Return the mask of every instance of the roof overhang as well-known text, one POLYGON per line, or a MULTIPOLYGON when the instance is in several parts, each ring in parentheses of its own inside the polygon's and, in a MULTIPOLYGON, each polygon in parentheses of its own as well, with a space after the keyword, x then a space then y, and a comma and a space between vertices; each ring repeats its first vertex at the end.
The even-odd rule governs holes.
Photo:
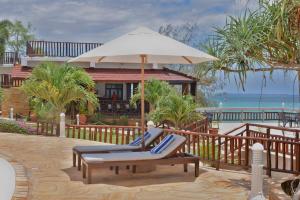
POLYGON ((28 62, 66 62, 70 59, 72 58, 68 57, 55 57, 39 56, 30 57, 28 56, 24 56, 26 57, 21 57, 21 65, 24 66, 28 66, 28 62))
MULTIPOLYGON (((84 68, 85 70, 91 77, 95 82, 140 82, 141 78, 141 73, 140 69, 130 69, 108 68, 84 68)), ((156 79, 170 82, 171 83, 190 83, 196 81, 196 79, 185 74, 168 69, 164 68, 165 69, 145 69, 145 79, 147 80, 152 79, 156 79)), ((29 77, 31 73, 33 68, 27 67, 15 66, 12 71, 12 78, 19 79, 25 79, 29 77)))

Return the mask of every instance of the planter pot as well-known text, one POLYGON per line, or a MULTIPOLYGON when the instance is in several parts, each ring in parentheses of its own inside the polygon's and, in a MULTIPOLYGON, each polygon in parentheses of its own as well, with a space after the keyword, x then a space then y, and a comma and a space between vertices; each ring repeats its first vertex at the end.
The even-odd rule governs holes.
POLYGON ((33 122, 37 122, 37 117, 34 113, 30 115, 30 121, 33 122))
POLYGON ((79 117, 79 124, 81 125, 85 125, 87 121, 87 119, 86 115, 82 114, 80 114, 79 117))
POLYGON ((218 130, 220 129, 217 128, 209 128, 209 134, 216 135, 218 134, 218 130))

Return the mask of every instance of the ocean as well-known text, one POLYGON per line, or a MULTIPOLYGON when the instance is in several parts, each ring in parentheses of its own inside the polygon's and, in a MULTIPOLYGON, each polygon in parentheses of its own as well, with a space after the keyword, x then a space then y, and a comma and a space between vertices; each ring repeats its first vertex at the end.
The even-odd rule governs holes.
POLYGON ((298 95, 280 94, 235 94, 224 93, 222 94, 217 94, 208 98, 212 101, 214 106, 217 107, 221 105, 223 108, 227 108, 231 107, 235 108, 237 107, 262 108, 281 108, 296 109, 300 109, 300 104, 299 97, 298 95))

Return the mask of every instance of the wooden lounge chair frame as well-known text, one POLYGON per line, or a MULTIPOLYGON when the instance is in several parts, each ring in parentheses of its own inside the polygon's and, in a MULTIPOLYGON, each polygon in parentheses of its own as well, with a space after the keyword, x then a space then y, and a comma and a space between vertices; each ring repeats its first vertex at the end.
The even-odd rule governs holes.
POLYGON ((200 157, 185 153, 178 153, 182 148, 185 144, 185 142, 180 145, 172 152, 166 157, 161 159, 139 160, 116 161, 102 162, 93 161, 91 162, 87 161, 83 158, 82 157, 82 162, 83 166, 82 173, 83 178, 87 178, 87 184, 91 184, 92 182, 92 171, 97 168, 101 167, 105 167, 118 166, 114 169, 116 169, 116 174, 118 174, 118 169, 123 166, 125 167, 132 166, 132 172, 135 173, 136 171, 136 166, 139 165, 168 165, 183 164, 184 166, 184 172, 187 172, 187 166, 190 162, 195 164, 195 177, 199 177, 199 158, 200 157))
MULTIPOLYGON (((76 167, 76 159, 77 161, 77 168, 80 172, 81 168, 81 155, 84 154, 88 153, 89 154, 106 153, 122 151, 142 151, 142 147, 140 146, 139 148, 132 150, 125 150, 127 149, 121 150, 116 150, 100 151, 98 150, 86 152, 82 151, 79 151, 73 148, 73 154, 72 152, 73 158, 73 167, 76 167)), ((161 130, 161 133, 156 135, 155 139, 154 137, 152 141, 152 142, 149 143, 145 148, 146 151, 150 149, 160 137, 163 133, 163 130, 161 130)))

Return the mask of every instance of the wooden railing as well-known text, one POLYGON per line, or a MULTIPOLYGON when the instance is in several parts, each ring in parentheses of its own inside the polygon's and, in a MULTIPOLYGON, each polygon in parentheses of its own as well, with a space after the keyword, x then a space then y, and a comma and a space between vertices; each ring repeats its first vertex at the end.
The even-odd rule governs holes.
POLYGON ((0 74, 0 80, 1 88, 7 88, 11 87, 13 82, 11 76, 11 74, 0 74))
POLYGON ((184 131, 164 130, 166 134, 169 133, 174 132, 187 138, 187 145, 181 150, 184 152, 199 156, 202 161, 206 161, 214 163, 216 170, 220 168, 222 164, 229 164, 248 168, 251 167, 251 146, 257 142, 262 143, 265 148, 265 160, 264 167, 266 170, 268 175, 271 176, 271 171, 283 172, 287 173, 300 174, 300 145, 299 140, 290 140, 263 138, 252 136, 243 136, 221 135, 222 134, 214 135, 204 133, 188 132, 184 131))
POLYGON ((0 54, 0 65, 5 64, 12 64, 12 65, 20 62, 20 58, 18 54, 14 52, 3 52, 5 53, 1 56, 0 54))
POLYGON ((198 120, 192 123, 185 126, 184 129, 185 130, 191 131, 194 132, 199 132, 206 133, 208 132, 209 122, 207 118, 205 118, 201 120, 198 120))
POLYGON ((67 125, 66 128, 66 137, 73 138, 85 139, 90 140, 102 142, 114 144, 128 144, 138 136, 142 133, 140 127, 132 126, 117 126, 95 125, 67 125))
POLYGON ((40 56, 59 57, 76 57, 99 46, 103 44, 99 43, 88 43, 68 42, 63 42, 43 41, 27 41, 26 55, 30 57, 40 56))
MULTIPOLYGON (((294 173, 300 173, 299 169, 300 165, 299 161, 300 151, 299 147, 300 143, 299 137, 300 129, 295 129, 265 125, 255 124, 244 124, 227 132, 223 135, 228 135, 240 137, 249 137, 253 139, 241 144, 243 147, 250 146, 259 141, 263 146, 266 152, 269 165, 267 173, 271 176, 271 171, 287 172, 294 173), (273 134, 276 130, 277 134, 273 134), (281 131, 281 136, 278 132, 281 131), (270 162, 269 160, 274 160, 270 162), (281 162, 281 167, 279 166, 281 162)), ((233 141, 235 142, 233 149, 238 149, 237 145, 237 141, 233 141)))
MULTIPOLYGON (((271 176, 272 171, 282 172, 296 174, 300 174, 300 151, 299 134, 300 130, 253 124, 246 124, 236 128, 232 132, 228 132, 224 134, 212 134, 182 130, 165 129, 163 134, 159 140, 161 140, 166 134, 175 133, 183 136, 187 139, 186 144, 180 151, 198 156, 202 161, 211 163, 218 169, 226 165, 232 165, 247 168, 251 167, 251 146, 255 143, 260 143, 265 147, 264 155, 265 160, 264 165, 268 175, 271 176), (290 137, 272 134, 273 130, 289 131, 294 133, 294 137, 290 137), (265 129, 265 131, 261 130, 254 130, 253 127, 265 129)), ((114 144, 127 144, 141 134, 141 130, 139 127, 131 126, 115 126, 93 125, 66 125, 66 137, 90 140, 114 144)), ((38 126, 39 133, 44 133, 44 135, 56 135, 55 127, 51 128, 47 124, 41 125, 38 126)))
POLYGON ((111 115, 111 114, 124 115, 132 115, 136 116, 139 115, 140 111, 140 106, 134 107, 131 106, 129 100, 109 100, 100 98, 99 100, 99 104, 100 104, 99 110, 101 113, 111 115))
POLYGON ((36 129, 36 133, 37 135, 52 136, 59 136, 59 124, 52 123, 46 122, 37 122, 36 129))
POLYGON ((13 79, 11 76, 11 74, 0 74, 0 84, 1 88, 19 87, 23 84, 24 80, 25 79, 13 79))

